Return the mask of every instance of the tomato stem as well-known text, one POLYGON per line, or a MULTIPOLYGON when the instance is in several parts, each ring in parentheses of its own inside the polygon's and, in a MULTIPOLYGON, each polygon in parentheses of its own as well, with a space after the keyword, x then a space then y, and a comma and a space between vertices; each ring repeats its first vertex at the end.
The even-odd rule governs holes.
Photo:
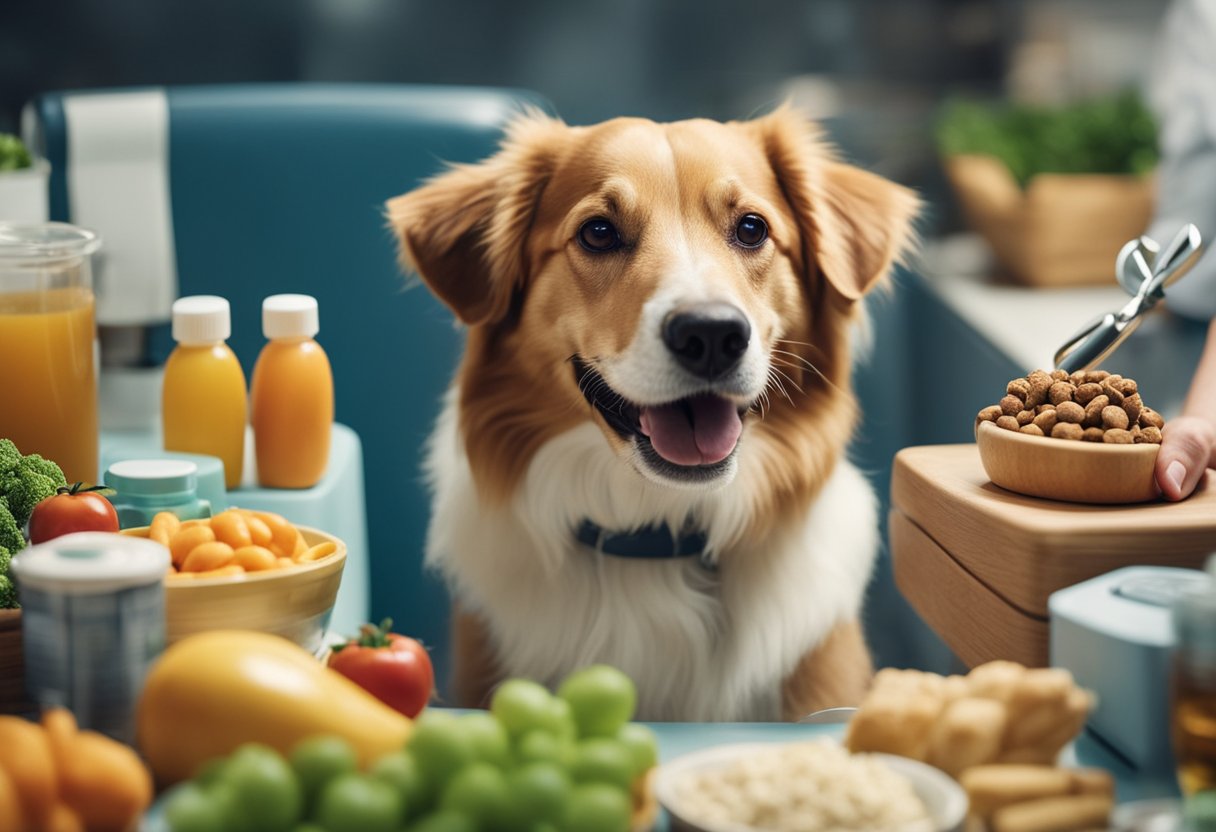
POLYGON ((85 488, 83 482, 76 482, 70 486, 62 486, 57 488, 56 495, 75 495, 79 493, 102 492, 114 492, 113 488, 103 485, 93 485, 85 488))
POLYGON ((361 626, 359 635, 343 644, 333 646, 332 651, 336 653, 349 646, 358 646, 372 648, 384 648, 392 645, 389 637, 392 625, 392 618, 384 618, 379 625, 368 623, 361 626))

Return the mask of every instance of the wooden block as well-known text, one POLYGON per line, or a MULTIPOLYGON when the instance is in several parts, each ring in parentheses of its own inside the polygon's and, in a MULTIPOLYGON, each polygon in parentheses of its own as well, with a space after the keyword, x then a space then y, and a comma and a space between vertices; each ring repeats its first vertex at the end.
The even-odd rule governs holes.
POLYGON ((890 548, 895 580, 901 592, 921 617, 969 668, 998 658, 1015 661, 1028 666, 1047 666, 1049 630, 1046 618, 1029 615, 1011 605, 973 576, 897 508, 888 514, 890 548))
POLYGON ((992 484, 984 472, 975 444, 909 447, 896 454, 891 485, 892 505, 910 519, 961 567, 1022 613, 1046 619, 1048 596, 1054 591, 1125 566, 1148 564, 1201 569, 1209 553, 1216 550, 1216 489, 1207 475, 1192 498, 1174 504, 1162 501, 1125 506, 1098 506, 1059 502, 1017 495, 992 484))

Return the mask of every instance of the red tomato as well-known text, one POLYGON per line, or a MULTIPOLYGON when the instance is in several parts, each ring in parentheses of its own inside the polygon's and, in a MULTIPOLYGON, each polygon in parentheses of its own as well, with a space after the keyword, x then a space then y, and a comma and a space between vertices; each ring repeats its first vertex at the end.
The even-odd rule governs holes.
POLYGON ((86 531, 119 532, 119 522, 117 514, 112 504, 98 492, 106 489, 97 485, 84 490, 81 483, 76 483, 69 487, 60 487, 56 494, 43 499, 33 509, 28 522, 31 543, 38 544, 74 532, 86 531))
POLYGON ((353 681, 391 707, 412 719, 424 709, 432 694, 434 682, 433 666, 426 650, 418 641, 389 631, 392 625, 391 619, 385 619, 380 626, 369 624, 362 626, 360 636, 335 649, 328 660, 330 667, 353 681))

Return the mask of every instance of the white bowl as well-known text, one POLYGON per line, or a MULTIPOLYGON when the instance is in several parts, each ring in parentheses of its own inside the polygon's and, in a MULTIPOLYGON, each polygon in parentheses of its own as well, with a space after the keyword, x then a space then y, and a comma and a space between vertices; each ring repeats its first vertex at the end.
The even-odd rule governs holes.
MULTIPOLYGON (((670 815, 672 832, 771 832, 740 824, 705 824, 692 820, 687 806, 681 804, 676 795, 675 784, 690 774, 726 766, 741 758, 776 748, 785 743, 744 743, 714 747, 682 756, 660 767, 655 782, 655 792, 660 804, 670 815)), ((892 771, 908 780, 916 794, 924 805, 937 832, 960 832, 963 828, 969 802, 961 786, 941 770, 915 760, 886 754, 874 754, 892 771)), ((881 832, 901 832, 896 829, 881 832)))

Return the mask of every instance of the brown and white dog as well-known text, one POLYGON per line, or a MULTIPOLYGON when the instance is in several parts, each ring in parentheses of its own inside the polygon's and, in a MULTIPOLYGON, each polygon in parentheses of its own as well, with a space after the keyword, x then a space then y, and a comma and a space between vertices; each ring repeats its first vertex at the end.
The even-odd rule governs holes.
POLYGON ((850 387, 850 336, 860 314, 859 301, 909 245, 918 200, 904 187, 837 161, 802 117, 783 109, 751 122, 617 120, 578 128, 533 113, 514 122, 497 154, 480 164, 455 167, 387 205, 404 260, 468 327, 466 352, 432 439, 428 463, 434 496, 426 562, 444 574, 456 600, 454 700, 463 705, 485 704, 495 682, 523 675, 551 685, 577 667, 601 661, 623 669, 638 685, 639 718, 655 720, 773 720, 858 701, 872 672, 858 616, 879 542, 874 493, 844 455, 858 412, 850 387), (671 556, 677 547, 701 557, 671 556))

